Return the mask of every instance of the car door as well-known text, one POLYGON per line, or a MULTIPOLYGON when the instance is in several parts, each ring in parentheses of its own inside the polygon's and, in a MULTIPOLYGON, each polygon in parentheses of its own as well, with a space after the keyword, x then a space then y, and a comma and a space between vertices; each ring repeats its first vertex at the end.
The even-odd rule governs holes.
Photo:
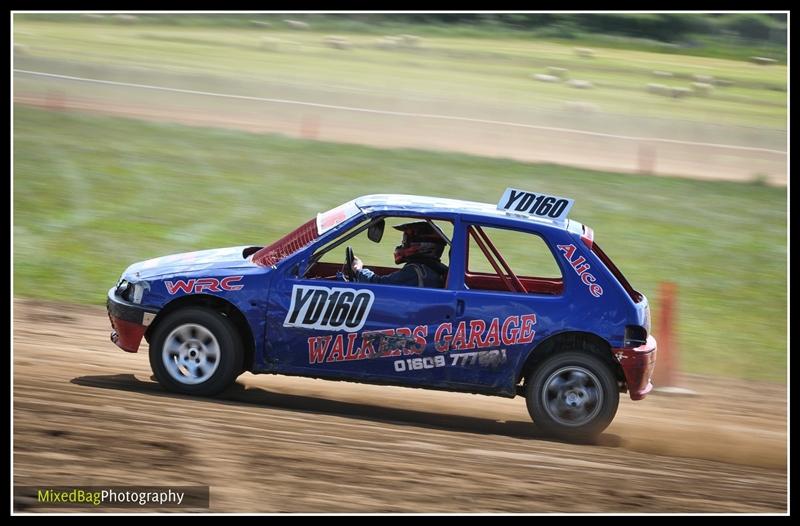
MULTIPOLYGON (((302 261, 278 270, 281 274, 275 278, 269 295, 266 356, 270 366, 278 372, 318 377, 364 380, 413 385, 434 385, 444 379, 445 358, 436 351, 432 340, 433 332, 441 323, 454 319, 456 304, 455 288, 438 289, 379 284, 346 282, 338 280, 303 277, 303 271, 310 257, 306 256, 302 261)), ((321 246, 315 246, 306 251, 309 256, 321 246)))
POLYGON ((460 232, 465 247, 463 279, 456 296, 456 315, 452 323, 441 328, 437 337, 439 349, 448 355, 447 380, 453 384, 463 386, 474 386, 483 390, 511 395, 515 393, 516 375, 532 348, 564 324, 570 310, 565 294, 562 268, 545 237, 534 232, 499 227, 490 223, 476 221, 464 223, 460 232), (523 274, 514 268, 515 264, 529 262, 534 254, 542 262, 533 268, 547 267, 540 271, 523 274), (483 268, 477 264, 481 258, 485 259, 483 268))

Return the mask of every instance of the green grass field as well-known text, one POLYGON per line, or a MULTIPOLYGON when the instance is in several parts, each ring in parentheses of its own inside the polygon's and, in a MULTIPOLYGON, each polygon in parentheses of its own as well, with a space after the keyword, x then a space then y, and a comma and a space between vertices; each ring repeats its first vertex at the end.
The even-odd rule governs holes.
MULTIPOLYGON (((151 14, 139 17, 137 24, 156 25, 162 27, 205 28, 266 29, 265 24, 271 29, 287 28, 286 19, 299 19, 309 23, 315 31, 339 34, 344 33, 382 36, 388 34, 413 34, 425 37, 466 37, 476 39, 536 39, 576 46, 595 46, 609 48, 645 50, 653 52, 739 60, 746 60, 752 56, 770 56, 785 64, 787 57, 787 48, 776 42, 755 42, 722 36, 715 36, 699 33, 685 37, 692 41, 682 45, 643 38, 605 34, 598 32, 583 32, 575 29, 566 31, 562 28, 544 27, 533 30, 489 22, 435 23, 415 23, 383 16, 379 22, 357 15, 262 13, 254 14, 234 13, 207 15, 209 14, 177 14, 151 14)), ((91 19, 79 14, 29 14, 17 14, 14 20, 23 22, 42 21, 97 24, 102 23, 122 25, 131 23, 109 16, 91 19)))
POLYGON ((663 280, 677 281, 679 289, 679 340, 683 370, 747 378, 786 381, 787 245, 787 189, 748 184, 627 175, 450 154, 403 150, 386 150, 213 129, 154 124, 132 120, 50 112, 14 106, 14 295, 102 305, 106 292, 128 264, 151 257, 189 250, 270 242, 322 211, 362 194, 390 192, 409 193, 493 202, 508 185, 575 198, 572 217, 594 228, 598 242, 632 282, 658 309, 657 286, 663 280))
POLYGON ((659 53, 635 49, 595 47, 593 59, 576 56, 575 43, 561 43, 519 36, 501 38, 427 35, 415 46, 378 48, 379 34, 343 33, 352 45, 350 49, 333 49, 323 43, 328 33, 321 31, 292 31, 282 23, 271 28, 208 26, 120 25, 109 21, 76 20, 67 16, 60 22, 28 16, 15 19, 14 42, 21 46, 15 56, 15 68, 38 67, 43 59, 66 63, 60 70, 66 74, 89 71, 105 79, 103 67, 126 68, 135 79, 148 70, 174 76, 174 83, 191 87, 198 82, 197 74, 226 80, 235 91, 237 81, 287 82, 298 85, 334 87, 345 90, 367 90, 390 98, 445 99, 467 105, 494 105, 511 111, 531 108, 559 110, 567 100, 593 103, 604 113, 699 123, 786 129, 787 67, 783 65, 761 66, 742 61, 659 53), (717 86, 709 96, 692 96, 679 100, 646 92, 647 83, 689 88, 697 75, 730 81, 730 86, 717 86), (531 74, 545 73, 550 66, 568 69, 569 78, 593 82, 593 89, 579 90, 562 84, 533 81, 531 74), (672 73, 672 78, 655 77, 654 70, 672 73))

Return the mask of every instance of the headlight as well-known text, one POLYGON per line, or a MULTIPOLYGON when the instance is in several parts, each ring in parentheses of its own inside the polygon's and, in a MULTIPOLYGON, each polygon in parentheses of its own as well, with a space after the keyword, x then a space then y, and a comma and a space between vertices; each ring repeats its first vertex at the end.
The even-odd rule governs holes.
POLYGON ((116 295, 124 299, 129 301, 129 294, 133 287, 131 283, 124 279, 121 279, 117 286, 116 291, 115 290, 116 295))

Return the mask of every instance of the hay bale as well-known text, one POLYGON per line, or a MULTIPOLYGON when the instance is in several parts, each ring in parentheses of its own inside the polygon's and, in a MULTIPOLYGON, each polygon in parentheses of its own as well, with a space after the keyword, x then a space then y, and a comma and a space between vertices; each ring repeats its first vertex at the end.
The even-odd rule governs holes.
POLYGON ((713 91, 714 87, 712 84, 703 82, 693 82, 691 86, 692 91, 698 95, 707 96, 713 91))
POLYGON ((105 19, 107 15, 91 13, 86 13, 88 14, 82 14, 81 17, 86 19, 93 20, 105 19))
POLYGON ((135 15, 120 14, 114 15, 111 17, 116 21, 125 24, 131 24, 135 23, 139 21, 139 17, 135 15))
POLYGON ((578 89, 589 89, 593 88, 592 82, 585 80, 580 80, 574 79, 568 81, 567 84, 569 86, 578 89))
POLYGON ((381 49, 391 49, 396 47, 397 43, 394 37, 382 37, 374 40, 374 47, 381 49))
POLYGON ((264 21, 256 20, 250 20, 248 21, 252 24, 251 25, 259 27, 268 28, 272 26, 272 24, 268 22, 264 21))
POLYGON ((673 77, 673 73, 665 71, 657 70, 653 70, 652 73, 654 76, 659 77, 666 78, 673 77))
POLYGON ((655 83, 649 83, 646 87, 647 92, 660 95, 665 95, 669 93, 669 89, 666 85, 655 83))
POLYGON ((547 74, 557 76, 563 79, 567 77, 569 70, 565 68, 549 66, 547 69, 547 74))
POLYGON ((284 21, 290 28, 300 30, 306 30, 310 29, 310 25, 308 23, 296 20, 290 20, 288 19, 284 21))
POLYGON ((674 98, 678 99, 687 97, 692 94, 692 90, 688 88, 684 87, 671 87, 670 90, 670 95, 674 98))
POLYGON ((396 36, 385 36, 376 40, 375 44, 377 48, 382 49, 395 49, 401 45, 401 39, 396 36))
POLYGON ((594 58, 595 54, 593 50, 588 48, 584 48, 580 47, 582 48, 574 48, 574 50, 577 56, 584 58, 594 58))
POLYGON ((559 82, 561 79, 558 77, 553 75, 539 74, 535 74, 531 75, 532 78, 539 81, 552 83, 559 82))
POLYGON ((713 76, 705 75, 700 75, 696 74, 692 76, 693 80, 694 80, 701 83, 711 83, 715 80, 713 76))
POLYGON ((777 61, 778 60, 766 57, 752 56, 754 57, 750 57, 751 61, 756 64, 761 65, 769 65, 777 63, 777 61))
POLYGON ((29 46, 24 44, 15 43, 14 46, 14 54, 17 55, 25 55, 29 54, 29 46))
POLYGON ((420 42, 420 37, 407 34, 397 36, 402 46, 409 48, 414 48, 419 46, 420 42))
POLYGON ((298 52, 303 50, 303 46, 300 42, 288 40, 281 40, 281 49, 288 52, 298 52))
POLYGON ((266 51, 276 52, 280 50, 282 41, 280 39, 272 37, 265 37, 260 40, 259 45, 259 49, 266 51))
POLYGON ((599 107, 595 104, 587 102, 579 101, 568 101, 564 103, 564 109, 570 111, 582 113, 595 113, 599 111, 599 107))
POLYGON ((323 44, 326 46, 335 49, 339 49, 343 50, 352 48, 352 44, 347 38, 339 36, 332 35, 324 37, 323 44))

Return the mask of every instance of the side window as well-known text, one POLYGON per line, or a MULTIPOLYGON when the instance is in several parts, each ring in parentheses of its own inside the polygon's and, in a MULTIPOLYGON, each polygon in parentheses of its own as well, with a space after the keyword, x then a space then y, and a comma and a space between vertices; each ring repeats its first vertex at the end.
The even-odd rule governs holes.
MULTIPOLYGON (((345 241, 324 253, 315 265, 306 273, 306 277, 314 279, 325 279, 332 280, 336 279, 336 272, 340 271, 345 259, 345 249, 348 245, 353 248, 354 253, 362 262, 364 268, 369 270, 380 276, 387 276, 404 268, 404 263, 395 263, 394 253, 395 247, 403 243, 403 232, 393 227, 410 223, 424 222, 426 218, 400 217, 386 216, 384 232, 380 242, 371 241, 366 230, 345 241)), ((448 239, 452 239, 453 231, 453 224, 448 221, 430 218, 433 223, 443 232, 448 239)), ((336 244, 345 236, 367 223, 362 223, 329 243, 316 252, 324 251, 336 244)), ((450 260, 449 246, 445 245, 440 262, 449 267, 450 260)))
POLYGON ((552 252, 543 238, 536 234, 514 230, 477 225, 471 225, 468 229, 468 252, 466 262, 465 283, 470 290, 490 290, 508 292, 542 294, 560 294, 563 289, 563 276, 552 252))

